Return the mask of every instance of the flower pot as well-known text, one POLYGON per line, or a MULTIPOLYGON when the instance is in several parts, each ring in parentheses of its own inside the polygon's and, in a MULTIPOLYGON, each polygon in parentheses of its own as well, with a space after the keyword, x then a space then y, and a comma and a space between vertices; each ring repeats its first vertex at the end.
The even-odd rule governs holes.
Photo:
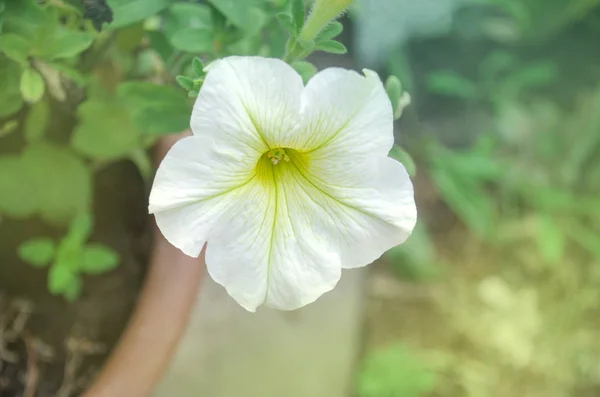
MULTIPOLYGON (((6 217, 0 227, 3 244, 0 248, 0 258, 11 266, 3 265, 0 272, 0 396, 22 395, 26 397, 67 397, 72 395, 123 397, 148 396, 169 362, 172 351, 184 329, 204 270, 202 259, 187 257, 164 240, 147 213, 147 196, 140 175, 130 162, 118 162, 108 166, 94 177, 94 191, 103 193, 94 197, 94 212, 98 218, 91 240, 108 244, 120 252, 123 264, 110 274, 85 278, 82 297, 74 303, 68 303, 62 298, 50 296, 46 289, 47 272, 20 262, 14 249, 24 238, 51 235, 56 231, 34 218, 19 222, 6 217), (114 345, 118 337, 119 341, 104 362, 102 370, 98 373, 92 372, 103 362, 96 353, 106 353, 105 348, 114 345), (11 305, 9 297, 25 297, 11 305)), ((177 137, 161 141, 157 153, 159 159, 177 137)))

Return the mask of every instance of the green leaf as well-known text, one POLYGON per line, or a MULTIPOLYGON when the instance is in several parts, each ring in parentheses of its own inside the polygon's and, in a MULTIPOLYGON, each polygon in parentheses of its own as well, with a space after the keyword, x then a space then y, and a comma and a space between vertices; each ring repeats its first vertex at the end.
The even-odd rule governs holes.
POLYGON ((391 102, 393 111, 395 116, 399 109, 400 99, 402 95, 403 91, 402 89, 402 85, 400 81, 397 77, 392 75, 393 76, 389 76, 385 84, 385 88, 388 96, 391 102))
POLYGON ((25 138, 28 143, 32 143, 41 140, 49 120, 50 112, 48 101, 42 100, 30 107, 25 120, 24 131, 25 138))
POLYGON ((478 95, 478 90, 475 83, 451 71, 438 71, 428 74, 426 82, 429 91, 440 95, 451 96, 466 99, 475 99, 478 95))
POLYGON ((165 13, 164 18, 164 29, 165 34, 169 39, 178 31, 185 28, 213 30, 213 24, 211 18, 210 8, 204 4, 186 3, 173 3, 165 13))
POLYGON ((4 118, 13 114, 19 110, 22 107, 23 103, 19 85, 20 77, 20 69, 17 63, 0 57, 0 118, 4 118))
POLYGON ((247 0, 243 1, 235 0, 208 0, 208 2, 216 8, 220 12, 235 26, 246 32, 246 34, 253 34, 258 32, 264 25, 268 19, 266 15, 262 10, 258 8, 262 2, 258 0, 247 0))
POLYGON ((305 53, 309 53, 315 50, 315 42, 312 40, 304 40, 299 38, 295 41, 298 43, 305 53))
POLYGON ((323 51, 328 53, 337 54, 343 54, 347 53, 346 47, 341 43, 337 41, 333 40, 326 40, 324 41, 317 42, 314 48, 315 51, 323 51))
POLYGON ((44 80, 39 72, 32 68, 27 68, 23 70, 20 82, 20 91, 23 98, 26 102, 34 103, 40 100, 44 94, 45 86, 44 80))
POLYGON ((21 156, 22 166, 29 173, 38 202, 39 212, 43 219, 51 223, 64 224, 77 214, 87 209, 91 198, 91 179, 90 172, 82 160, 67 148, 40 142, 33 144, 27 145, 21 156))
POLYGON ((57 263, 51 267, 48 277, 48 288, 50 293, 54 295, 61 295, 67 291, 70 287, 72 288, 71 284, 77 283, 78 277, 75 271, 70 268, 66 266, 63 266, 57 263))
POLYGON ((55 249, 55 242, 48 238, 36 238, 25 241, 18 248, 18 255, 21 260, 30 264, 35 267, 44 267, 50 264, 50 263, 54 257, 55 249))
POLYGON ((415 77, 411 67, 410 54, 406 47, 401 47, 392 53, 387 62, 387 68, 390 74, 398 77, 402 83, 404 91, 412 92, 415 88, 415 77))
POLYGON ((81 267, 81 271, 88 274, 95 275, 105 273, 115 269, 119 264, 120 259, 117 252, 110 248, 100 244, 88 244, 83 250, 82 262, 81 267))
POLYGON ((38 206, 38 199, 37 192, 30 174, 23 164, 20 157, 16 156, 0 156, 0 213, 16 218, 25 218, 34 214, 38 206))
POLYGON ((181 76, 176 76, 176 80, 180 86, 188 91, 193 91, 194 89, 194 81, 191 77, 183 76, 179 75, 181 76))
POLYGON ((81 247, 88 239, 92 232, 94 223, 93 217, 91 213, 87 211, 81 213, 74 217, 69 226, 69 230, 67 236, 64 237, 70 241, 72 246, 81 247))
POLYGON ((204 77, 205 75, 204 66, 202 61, 197 57, 195 57, 192 62, 192 66, 196 77, 204 77))
POLYGON ((89 48, 93 41, 93 36, 88 33, 74 31, 62 28, 58 28, 50 39, 44 40, 44 44, 33 51, 33 55, 43 59, 51 60, 71 58, 76 56, 88 48, 89 48))
POLYGON ((144 33, 149 41, 149 43, 151 48, 159 55, 163 62, 169 62, 175 51, 168 39, 162 31, 148 31, 144 33))
POLYGON ((72 302, 76 301, 80 297, 82 290, 82 282, 80 276, 75 276, 67 286, 63 292, 63 296, 67 301, 72 302))
POLYGON ((30 47, 29 42, 24 38, 16 34, 7 33, 0 36, 0 49, 8 58, 21 64, 22 65, 27 65, 28 61, 28 55, 30 47))
POLYGON ((106 161, 124 157, 129 153, 139 147, 141 136, 140 130, 134 125, 128 108, 121 102, 115 99, 107 100, 93 97, 78 107, 79 122, 71 138, 71 144, 76 151, 97 160, 106 161))
POLYGON ((343 30, 343 24, 337 21, 333 21, 328 24, 317 36, 316 41, 319 42, 333 39, 341 34, 343 30))
POLYGON ((159 135, 180 132, 189 128, 189 124, 191 111, 186 95, 175 87, 158 85, 146 82, 127 82, 122 84, 118 87, 117 94, 127 106, 132 115, 134 124, 139 130, 151 135, 159 135))
POLYGON ((0 58, 0 92, 2 93, 0 96, 0 118, 4 118, 17 112, 22 107, 23 103, 19 85, 20 71, 17 64, 9 60, 0 58))
POLYGON ((153 175, 154 175, 155 167, 153 160, 147 151, 141 148, 135 150, 130 153, 129 158, 135 165, 140 173, 145 182, 151 183, 153 175))
POLYGON ((70 58, 75 56, 89 47, 93 40, 93 35, 87 32, 70 29, 61 23, 58 9, 54 7, 44 7, 45 13, 43 22, 33 30, 33 35, 29 38, 32 56, 46 60, 53 60, 57 59, 70 58))
POLYGON ((292 15, 291 15, 287 13, 277 13, 276 17, 278 21, 285 31, 287 31, 292 37, 296 37, 297 36, 299 32, 296 27, 294 23, 292 15))
POLYGON ((305 61, 294 61, 291 65, 302 77, 305 84, 309 81, 310 78, 316 74, 317 69, 312 63, 305 61))
POLYGON ((15 33, 27 39, 30 39, 34 37, 40 25, 44 22, 45 18, 44 10, 38 3, 36 0, 21 0, 17 1, 14 0, 2 2, 6 7, 3 13, 4 19, 3 34, 8 33, 15 33))
POLYGON ((298 34, 304 25, 305 19, 305 4, 304 0, 291 0, 291 15, 293 19, 293 23, 296 29, 295 32, 298 34))
POLYGON ((113 21, 108 26, 114 29, 129 25, 147 18, 156 14, 160 11, 169 6, 171 2, 170 0, 106 0, 113 12, 113 21))
POLYGON ((414 177, 416 173, 416 166, 411 156, 405 151, 401 147, 394 145, 390 151, 389 156, 402 163, 406 169, 409 176, 414 177))
POLYGON ((213 33, 211 30, 202 28, 185 28, 178 31, 172 36, 170 41, 173 47, 181 51, 196 53, 211 53, 214 51, 213 40, 213 33))

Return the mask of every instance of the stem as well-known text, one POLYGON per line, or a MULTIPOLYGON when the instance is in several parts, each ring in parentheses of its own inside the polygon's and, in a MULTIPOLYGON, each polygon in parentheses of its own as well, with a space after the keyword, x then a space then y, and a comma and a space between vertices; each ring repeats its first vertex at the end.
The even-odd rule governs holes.
POLYGON ((283 60, 288 63, 291 63, 297 59, 301 54, 302 53, 302 49, 295 39, 290 39, 292 44, 288 47, 290 47, 289 52, 288 50, 283 58, 283 60))

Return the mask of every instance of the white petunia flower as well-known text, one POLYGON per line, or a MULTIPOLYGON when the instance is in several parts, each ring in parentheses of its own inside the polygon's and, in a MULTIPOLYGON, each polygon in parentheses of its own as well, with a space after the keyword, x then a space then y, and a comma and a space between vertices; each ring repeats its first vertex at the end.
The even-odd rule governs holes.
POLYGON ((209 274, 243 307, 252 312, 261 305, 287 310, 295 309, 312 302, 337 284, 343 268, 355 268, 371 263, 389 249, 405 241, 415 225, 416 213, 412 185, 403 165, 387 156, 393 144, 393 119, 391 103, 377 74, 365 69, 365 77, 353 71, 333 67, 319 72, 304 86, 301 77, 287 64, 280 60, 257 57, 229 57, 212 63, 195 104, 191 120, 193 135, 177 142, 168 153, 158 169, 150 197, 150 210, 165 238, 189 256, 197 257, 206 243, 205 259, 209 274))

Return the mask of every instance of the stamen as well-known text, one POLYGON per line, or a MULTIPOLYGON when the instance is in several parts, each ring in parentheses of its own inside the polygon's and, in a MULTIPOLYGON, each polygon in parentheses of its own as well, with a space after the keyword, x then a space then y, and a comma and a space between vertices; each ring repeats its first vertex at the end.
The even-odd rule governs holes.
POLYGON ((281 160, 287 161, 291 161, 289 157, 283 148, 278 148, 274 149, 271 149, 267 154, 267 156, 271 161, 273 165, 277 165, 281 160))

